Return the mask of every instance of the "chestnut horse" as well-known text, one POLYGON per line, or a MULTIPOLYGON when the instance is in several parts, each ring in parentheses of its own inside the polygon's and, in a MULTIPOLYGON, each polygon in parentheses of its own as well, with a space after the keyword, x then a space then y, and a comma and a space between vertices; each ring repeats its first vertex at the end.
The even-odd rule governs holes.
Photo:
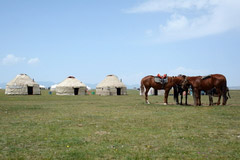
POLYGON ((201 95, 200 93, 202 90, 206 92, 214 88, 216 88, 218 95, 219 98, 218 99, 217 105, 221 104, 220 103, 221 97, 222 95, 223 97, 222 105, 226 105, 227 101, 227 95, 226 97, 227 87, 227 82, 225 76, 224 76, 220 74, 213 74, 206 77, 199 76, 191 77, 186 77, 182 85, 183 88, 186 88, 186 85, 191 85, 193 90, 194 100, 194 105, 201 105, 201 95))
POLYGON ((150 104, 148 100, 148 92, 151 87, 157 90, 165 89, 164 100, 164 105, 167 105, 168 103, 168 95, 171 88, 176 85, 181 85, 185 78, 185 76, 171 77, 168 76, 168 81, 167 83, 163 85, 160 83, 155 82, 154 77, 155 76, 150 75, 145 77, 141 80, 141 89, 142 95, 145 94, 145 102, 148 104, 150 104))

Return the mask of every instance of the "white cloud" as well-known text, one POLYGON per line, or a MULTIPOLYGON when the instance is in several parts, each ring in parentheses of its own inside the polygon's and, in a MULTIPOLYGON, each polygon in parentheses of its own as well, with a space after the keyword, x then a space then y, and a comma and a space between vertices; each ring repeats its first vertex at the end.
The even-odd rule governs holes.
POLYGON ((126 10, 126 13, 135 13, 154 12, 175 12, 176 9, 201 9, 208 8, 210 4, 211 5, 212 5, 218 1, 214 0, 211 0, 213 1, 207 0, 200 0, 202 1, 196 0, 149 0, 137 6, 130 9, 126 10))
POLYGON ((28 64, 35 64, 39 62, 39 58, 32 58, 28 60, 28 64))
POLYGON ((27 58, 23 57, 18 57, 12 54, 10 54, 8 55, 1 60, 0 59, 0 64, 5 65, 15 65, 20 63, 35 64, 39 62, 40 61, 39 58, 30 58, 28 61, 27 58))
POLYGON ((234 29, 240 29, 240 1, 238 0, 183 0, 148 0, 148 1, 130 9, 125 12, 130 13, 137 13, 158 12, 162 13, 163 12, 169 14, 168 20, 159 24, 159 30, 154 30, 154 35, 158 35, 157 38, 160 41, 172 41, 186 39, 196 38, 211 35, 222 33, 234 29))
POLYGON ((164 26, 165 25, 160 25, 160 30, 166 33, 169 32, 170 32, 170 33, 174 31, 174 32, 178 32, 184 29, 189 26, 189 20, 184 16, 175 14, 171 16, 171 20, 167 22, 168 23, 164 26))
POLYGON ((24 57, 18 57, 12 54, 10 54, 8 55, 2 59, 2 64, 5 65, 12 65, 25 61, 26 58, 24 57))
POLYGON ((205 70, 194 69, 186 68, 181 66, 173 70, 169 71, 169 75, 174 76, 181 74, 189 76, 195 76, 204 75, 208 75, 209 73, 209 72, 205 70))

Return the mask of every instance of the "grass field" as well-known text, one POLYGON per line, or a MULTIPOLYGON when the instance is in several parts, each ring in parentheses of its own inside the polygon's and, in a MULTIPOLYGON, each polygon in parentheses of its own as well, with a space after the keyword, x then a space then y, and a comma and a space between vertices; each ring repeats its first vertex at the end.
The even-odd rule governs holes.
MULTIPOLYGON (((230 91, 232 98, 228 102, 228 106, 207 106, 209 99, 205 96, 202 97, 202 102, 206 105, 200 107, 190 106, 177 106, 173 104, 173 96, 169 97, 170 106, 163 106, 163 96, 149 96, 150 105, 144 104, 144 101, 137 91, 128 90, 128 96, 98 96, 94 95, 82 96, 64 96, 48 95, 48 91, 42 91, 42 95, 38 96, 10 96, 4 95, 4 91, 0 89, 0 159, 90 159, 179 159, 240 159, 240 91, 230 91)), ((191 95, 188 103, 193 104, 191 95)))

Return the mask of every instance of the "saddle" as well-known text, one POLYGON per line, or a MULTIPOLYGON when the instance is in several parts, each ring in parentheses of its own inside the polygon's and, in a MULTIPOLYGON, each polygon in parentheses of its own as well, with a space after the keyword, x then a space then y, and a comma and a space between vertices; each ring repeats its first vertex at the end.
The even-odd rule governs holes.
POLYGON ((162 77, 159 73, 157 76, 154 76, 154 81, 157 83, 159 83, 163 85, 164 87, 164 84, 168 83, 168 79, 167 74, 164 74, 162 77))
POLYGON ((211 77, 211 73, 210 75, 204 76, 203 75, 201 79, 203 80, 207 79, 211 77))

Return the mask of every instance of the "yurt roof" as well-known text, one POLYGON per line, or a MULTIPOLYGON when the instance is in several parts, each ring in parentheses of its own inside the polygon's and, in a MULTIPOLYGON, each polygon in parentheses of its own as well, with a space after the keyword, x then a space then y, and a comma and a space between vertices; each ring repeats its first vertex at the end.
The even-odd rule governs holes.
POLYGON ((74 77, 72 76, 70 76, 63 81, 56 86, 58 87, 86 87, 86 85, 74 77))
POLYGON ((118 78, 117 76, 113 75, 107 75, 109 76, 105 76, 107 77, 96 86, 97 88, 108 87, 126 87, 118 78))
POLYGON ((18 75, 14 78, 14 79, 7 83, 7 85, 31 85, 38 84, 26 74, 20 74, 18 75))

